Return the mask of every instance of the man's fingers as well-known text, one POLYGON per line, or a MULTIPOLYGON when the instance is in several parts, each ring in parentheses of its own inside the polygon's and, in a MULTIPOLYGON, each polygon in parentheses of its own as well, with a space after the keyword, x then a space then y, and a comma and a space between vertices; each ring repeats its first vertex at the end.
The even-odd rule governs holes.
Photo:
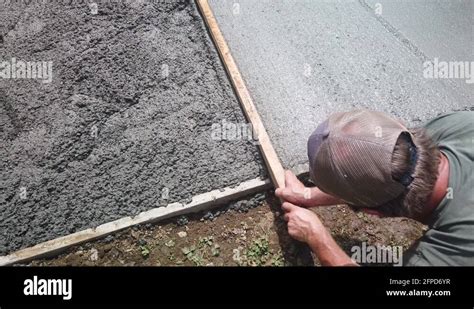
POLYGON ((287 188, 278 188, 275 192, 276 196, 284 200, 290 199, 292 197, 291 192, 291 190, 287 188))
POLYGON ((289 215, 287 212, 283 217, 284 220, 288 222, 290 218, 289 219, 289 215))
POLYGON ((282 209, 286 212, 289 212, 298 206, 296 206, 288 202, 284 202, 282 205, 282 209))
POLYGON ((291 182, 291 181, 293 174, 290 170, 286 170, 285 173, 285 187, 283 188, 277 188, 275 191, 275 195, 278 197, 283 198, 288 195, 287 188, 291 182))

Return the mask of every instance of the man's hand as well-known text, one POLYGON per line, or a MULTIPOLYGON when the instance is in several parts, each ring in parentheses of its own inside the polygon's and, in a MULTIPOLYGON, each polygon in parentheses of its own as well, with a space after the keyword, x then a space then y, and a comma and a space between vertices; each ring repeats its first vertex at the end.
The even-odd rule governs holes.
POLYGON ((310 207, 311 189, 304 186, 304 184, 300 181, 298 179, 291 171, 287 170, 285 173, 285 187, 276 189, 275 194, 282 199, 288 202, 304 207, 310 207))
POLYGON ((287 170, 285 173, 285 187, 276 189, 275 193, 278 197, 287 202, 303 207, 310 207, 341 204, 345 202, 331 195, 325 193, 316 187, 305 187, 304 185, 291 171, 287 170))
POLYGON ((325 229, 323 225, 317 215, 313 212, 307 209, 299 207, 287 202, 282 204, 282 208, 285 212, 284 218, 288 223, 288 232, 290 236, 297 240, 307 243, 311 240, 316 240, 318 235, 325 229))
POLYGON ((307 243, 311 249, 318 257, 322 265, 329 266, 353 266, 357 265, 336 243, 329 232, 323 225, 318 216, 310 210, 296 206, 290 203, 286 202, 281 205, 285 213, 284 218, 288 223, 288 231, 289 235, 297 240, 307 243))

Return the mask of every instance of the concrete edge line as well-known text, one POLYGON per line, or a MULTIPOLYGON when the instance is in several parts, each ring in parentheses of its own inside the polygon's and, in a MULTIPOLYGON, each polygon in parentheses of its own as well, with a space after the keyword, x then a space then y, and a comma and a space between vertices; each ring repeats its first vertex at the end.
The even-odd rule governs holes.
POLYGON ((248 195, 263 191, 270 188, 271 184, 269 180, 263 180, 257 178, 240 183, 237 187, 227 187, 222 190, 217 189, 212 191, 194 196, 191 202, 187 204, 175 203, 170 204, 165 207, 159 207, 140 213, 134 217, 129 216, 91 228, 44 242, 31 247, 22 249, 5 256, 0 256, 0 266, 7 266, 17 263, 26 262, 38 258, 52 256, 56 255, 70 247, 82 243, 98 239, 119 231, 139 224, 155 222, 178 215, 202 211, 239 198, 248 195))

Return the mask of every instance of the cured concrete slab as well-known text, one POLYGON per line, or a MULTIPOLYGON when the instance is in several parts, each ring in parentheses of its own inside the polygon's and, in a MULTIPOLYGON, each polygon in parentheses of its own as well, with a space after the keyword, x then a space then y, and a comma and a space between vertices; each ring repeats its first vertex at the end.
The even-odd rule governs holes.
POLYGON ((221 140, 213 136, 213 124, 227 123, 244 124, 245 119, 194 2, 190 1, 97 1, 96 7, 88 5, 89 1, 2 1, 0 5, 0 62, 17 60, 32 61, 52 61, 52 83, 44 83, 40 79, 0 78, 0 255, 41 242, 175 202, 188 202, 194 195, 235 185, 265 173, 256 145, 246 139, 221 140))
POLYGON ((356 108, 370 108, 384 111, 402 119, 414 126, 441 113, 462 109, 472 109, 474 105, 474 85, 460 79, 432 79, 424 77, 424 63, 438 58, 442 61, 456 60, 463 61, 473 61, 472 44, 472 17, 474 13, 472 1, 366 1, 268 0, 264 1, 242 0, 210 0, 211 7, 249 89, 274 145, 285 167, 300 171, 307 169, 306 139, 318 124, 331 113, 356 108), (381 7, 381 12, 374 10, 381 7))

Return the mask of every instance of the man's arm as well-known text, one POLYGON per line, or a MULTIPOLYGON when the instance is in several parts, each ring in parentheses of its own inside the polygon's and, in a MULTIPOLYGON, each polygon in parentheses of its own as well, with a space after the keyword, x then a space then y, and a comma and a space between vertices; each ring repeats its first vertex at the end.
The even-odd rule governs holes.
POLYGON ((290 236, 300 241, 305 242, 309 245, 311 249, 318 257, 322 265, 327 266, 358 266, 338 245, 315 213, 307 209, 299 207, 290 203, 286 202, 281 206, 285 212, 284 218, 288 223, 288 232, 290 236))
POLYGON ((288 231, 291 237, 308 244, 313 252, 317 255, 322 265, 329 266, 344 266, 348 265, 353 266, 357 265, 338 245, 315 213, 302 207, 310 207, 342 204, 345 202, 338 198, 325 193, 320 190, 316 187, 309 188, 304 186, 291 171, 286 171, 285 178, 285 188, 279 188, 275 191, 276 195, 285 201, 282 207, 285 212, 284 218, 288 223, 288 231))
POLYGON ((295 204, 299 206, 309 208, 307 207, 325 206, 341 204, 344 204, 344 201, 338 198, 328 194, 322 191, 316 187, 305 187, 297 178, 291 171, 286 171, 285 176, 285 188, 278 188, 275 192, 276 195, 285 201, 295 204))

